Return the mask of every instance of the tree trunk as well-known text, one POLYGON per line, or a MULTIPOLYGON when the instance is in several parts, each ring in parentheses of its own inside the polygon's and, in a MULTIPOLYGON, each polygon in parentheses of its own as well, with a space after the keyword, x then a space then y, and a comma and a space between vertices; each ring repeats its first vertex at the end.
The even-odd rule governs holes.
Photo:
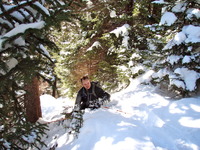
MULTIPOLYGON (((125 8, 125 11, 128 16, 132 16, 133 9, 134 3, 134 1, 133 0, 129 0, 128 3, 125 8)), ((130 26, 131 25, 133 24, 132 20, 128 20, 127 22, 130 26)))
POLYGON ((133 0, 129 0, 128 4, 127 4, 125 9, 126 13, 128 16, 132 16, 132 14, 134 2, 133 0))
POLYGON ((57 92, 57 76, 55 76, 55 81, 53 82, 52 91, 52 96, 56 98, 57 98, 58 94, 56 94, 57 92))
POLYGON ((35 123, 41 116, 42 118, 42 115, 40 103, 39 86, 39 81, 37 77, 34 77, 30 83, 27 83, 29 84, 25 86, 25 90, 28 92, 25 94, 25 105, 27 121, 32 122, 30 123, 35 123))

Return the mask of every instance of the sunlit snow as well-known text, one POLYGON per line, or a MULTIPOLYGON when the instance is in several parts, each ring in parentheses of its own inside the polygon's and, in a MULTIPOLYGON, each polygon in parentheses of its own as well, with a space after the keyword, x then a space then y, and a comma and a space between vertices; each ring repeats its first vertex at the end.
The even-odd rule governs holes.
MULTIPOLYGON (((130 86, 118 93, 112 94, 111 98, 111 102, 104 107, 91 111, 86 109, 84 116, 83 115, 84 122, 77 139, 67 133, 67 129, 65 127, 70 123, 66 119, 63 123, 55 122, 49 124, 50 130, 48 133, 48 137, 43 139, 47 142, 48 148, 42 148, 45 150, 57 144, 56 150, 135 150, 200 150, 200 126, 199 128, 200 120, 199 118, 200 114, 200 97, 192 98, 185 98, 178 101, 170 100, 166 99, 165 97, 158 94, 155 87, 144 85, 140 85, 140 82, 146 77, 142 77, 131 81, 130 86)), ((48 95, 41 96, 43 118, 40 119, 47 118, 44 120, 58 119, 64 117, 59 113, 66 107, 73 106, 73 102, 66 98, 56 99, 48 95)))

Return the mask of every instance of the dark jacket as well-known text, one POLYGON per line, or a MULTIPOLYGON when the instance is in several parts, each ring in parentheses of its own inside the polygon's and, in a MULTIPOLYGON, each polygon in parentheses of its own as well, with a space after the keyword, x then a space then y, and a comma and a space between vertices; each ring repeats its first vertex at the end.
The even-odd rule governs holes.
POLYGON ((87 108, 99 108, 101 104, 105 101, 109 101, 110 97, 110 94, 109 94, 103 90, 103 89, 98 86, 97 85, 95 82, 91 82, 91 86, 88 90, 83 87, 80 89, 77 95, 76 101, 75 105, 81 110, 87 108))

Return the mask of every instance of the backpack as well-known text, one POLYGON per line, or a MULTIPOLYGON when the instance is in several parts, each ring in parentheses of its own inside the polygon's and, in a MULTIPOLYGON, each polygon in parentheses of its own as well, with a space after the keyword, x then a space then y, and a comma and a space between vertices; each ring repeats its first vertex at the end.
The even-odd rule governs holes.
POLYGON ((94 85, 93 87, 92 85, 92 93, 96 98, 97 96, 95 92, 95 87, 97 87, 101 88, 100 83, 98 81, 94 82, 94 81, 90 83, 94 85))

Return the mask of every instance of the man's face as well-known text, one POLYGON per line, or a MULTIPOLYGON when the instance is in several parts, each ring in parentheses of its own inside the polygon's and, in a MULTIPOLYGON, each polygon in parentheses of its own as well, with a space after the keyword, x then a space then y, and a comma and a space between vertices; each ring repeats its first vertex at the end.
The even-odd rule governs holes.
POLYGON ((90 80, 86 79, 87 80, 82 80, 82 83, 83 87, 87 89, 88 90, 91 86, 90 80))

